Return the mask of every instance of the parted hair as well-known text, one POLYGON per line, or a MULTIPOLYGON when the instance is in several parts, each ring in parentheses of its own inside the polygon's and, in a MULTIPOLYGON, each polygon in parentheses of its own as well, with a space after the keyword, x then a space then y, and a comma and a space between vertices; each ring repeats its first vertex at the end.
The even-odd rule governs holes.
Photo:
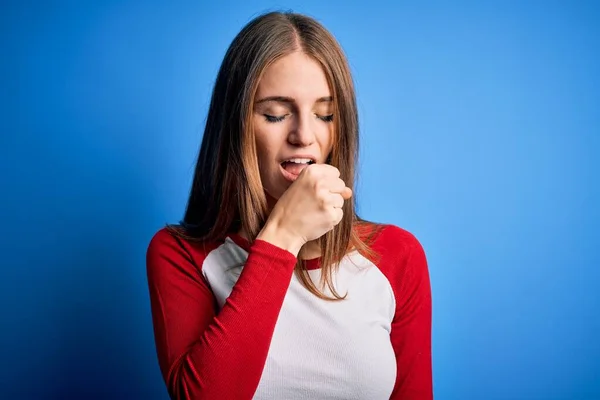
MULTIPOLYGON (((169 226, 172 231, 188 240, 205 241, 220 240, 230 233, 242 230, 253 242, 268 218, 267 200, 260 177, 255 138, 251 119, 256 91, 263 72, 275 61, 295 51, 302 51, 320 64, 327 78, 333 98, 334 145, 328 159, 330 164, 339 169, 341 179, 354 191, 356 167, 358 161, 359 127, 354 86, 348 63, 341 47, 331 33, 312 17, 290 12, 269 12, 253 19, 237 34, 224 56, 214 87, 185 215, 180 224, 169 226)), ((299 259, 296 269, 299 279, 310 292, 323 299, 335 300, 344 299, 335 289, 333 282, 333 271, 339 267, 339 261, 351 250, 356 250, 372 259, 374 255, 369 246, 369 241, 360 228, 369 224, 357 216, 354 196, 343 205, 343 218, 335 228, 318 239, 321 247, 321 280, 318 285, 310 279, 303 261, 299 259), (324 291, 328 288, 331 295, 324 291)))

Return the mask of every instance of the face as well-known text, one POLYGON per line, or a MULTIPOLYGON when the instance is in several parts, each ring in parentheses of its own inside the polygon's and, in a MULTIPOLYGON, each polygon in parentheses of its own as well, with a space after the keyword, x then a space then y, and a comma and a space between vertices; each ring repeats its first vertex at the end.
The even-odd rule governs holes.
POLYGON ((333 141, 333 101, 325 73, 318 62, 301 52, 295 52, 278 60, 266 69, 259 83, 255 99, 252 120, 256 141, 261 180, 267 196, 275 200, 279 198, 308 164, 315 163, 325 163, 332 149, 333 141))

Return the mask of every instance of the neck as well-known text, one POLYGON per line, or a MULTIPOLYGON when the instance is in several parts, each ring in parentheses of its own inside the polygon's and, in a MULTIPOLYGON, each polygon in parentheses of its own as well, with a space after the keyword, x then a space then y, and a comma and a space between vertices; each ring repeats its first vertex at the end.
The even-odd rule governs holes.
POLYGON ((314 241, 311 241, 305 244, 301 249, 299 254, 299 258, 302 259, 312 259, 317 258, 322 256, 322 250, 317 240, 314 241))

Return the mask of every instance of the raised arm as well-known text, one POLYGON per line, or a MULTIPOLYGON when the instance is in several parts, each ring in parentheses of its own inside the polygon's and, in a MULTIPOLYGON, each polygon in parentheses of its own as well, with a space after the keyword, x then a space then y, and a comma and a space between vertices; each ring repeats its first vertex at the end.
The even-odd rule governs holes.
POLYGON ((249 256, 238 280, 220 312, 216 315, 214 298, 198 267, 181 241, 177 239, 165 230, 161 230, 152 238, 147 253, 147 272, 156 345, 160 367, 170 396, 175 399, 250 399, 257 388, 266 359, 276 321, 295 266, 296 258, 292 253, 263 240, 257 240, 250 249, 249 256))
POLYGON ((335 227, 342 220, 344 200, 349 199, 353 193, 339 177, 341 173, 335 167, 325 164, 314 164, 305 168, 277 202, 249 251, 249 256, 231 293, 220 312, 216 314, 213 296, 199 269, 198 261, 193 259, 183 243, 164 230, 159 231, 152 239, 147 252, 147 269, 156 344, 160 366, 171 397, 178 399, 200 399, 239 400, 250 399, 258 386, 280 310, 293 273, 299 251, 304 244, 320 237, 335 227))

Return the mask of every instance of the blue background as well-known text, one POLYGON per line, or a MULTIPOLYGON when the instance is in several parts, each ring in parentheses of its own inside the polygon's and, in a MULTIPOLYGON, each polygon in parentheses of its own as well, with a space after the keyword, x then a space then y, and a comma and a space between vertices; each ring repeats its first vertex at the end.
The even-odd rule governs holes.
POLYGON ((403 226, 419 238, 428 254, 434 299, 433 334, 434 384, 436 399, 600 399, 599 235, 600 174, 600 7, 594 2, 543 1, 358 3, 305 1, 293 2, 247 1, 158 3, 122 2, 2 3, 0 17, 1 247, 0 306, 0 398, 167 399, 155 355, 144 262, 147 243, 157 229, 182 217, 214 79, 227 46, 245 23, 262 11, 284 8, 314 15, 334 33, 348 54, 356 82, 362 133, 358 203, 362 217, 403 226))

